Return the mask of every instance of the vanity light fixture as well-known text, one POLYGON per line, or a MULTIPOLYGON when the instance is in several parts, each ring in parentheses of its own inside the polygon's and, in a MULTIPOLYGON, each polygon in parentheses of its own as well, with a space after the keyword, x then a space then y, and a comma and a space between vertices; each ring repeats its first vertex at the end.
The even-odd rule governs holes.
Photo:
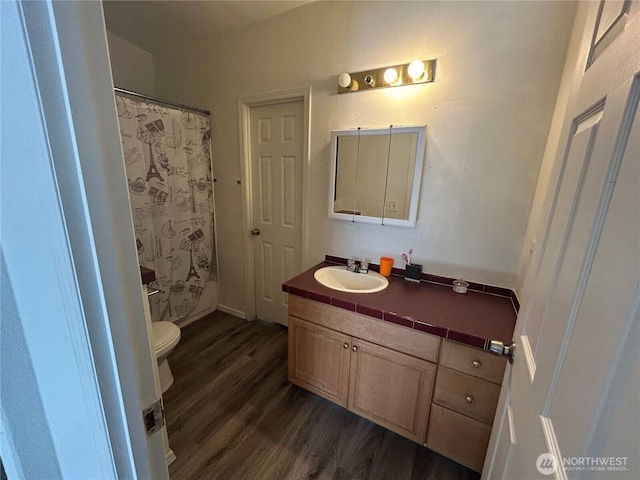
POLYGON ((338 93, 347 93, 361 90, 419 84, 433 82, 435 79, 435 69, 436 59, 422 61, 418 59, 408 64, 385 67, 352 73, 343 73, 338 76, 338 93))
POLYGON ((371 87, 375 87, 376 81, 375 82, 375 77, 372 75, 366 75, 364 78, 365 84, 369 85, 371 87))
POLYGON ((424 62, 419 60, 415 60, 410 63, 407 70, 409 75, 414 81, 419 80, 424 76, 425 70, 425 66, 424 62))
POLYGON ((347 91, 354 91, 358 90, 358 83, 352 80, 351 74, 346 73, 342 73, 338 78, 338 82, 339 86, 347 91))
POLYGON ((384 79, 386 83, 390 85, 394 83, 398 79, 398 75, 397 71, 393 68, 390 68, 385 71, 384 75, 384 79))

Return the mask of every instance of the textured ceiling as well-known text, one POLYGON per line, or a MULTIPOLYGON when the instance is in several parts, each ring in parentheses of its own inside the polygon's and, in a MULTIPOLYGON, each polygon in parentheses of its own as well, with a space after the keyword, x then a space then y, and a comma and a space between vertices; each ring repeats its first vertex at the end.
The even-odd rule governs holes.
POLYGON ((174 43, 200 39, 210 38, 230 30, 256 22, 308 3, 310 1, 226 1, 214 0, 192 1, 188 0, 152 1, 103 0, 103 6, 107 29, 113 33, 152 53, 170 48, 174 43))

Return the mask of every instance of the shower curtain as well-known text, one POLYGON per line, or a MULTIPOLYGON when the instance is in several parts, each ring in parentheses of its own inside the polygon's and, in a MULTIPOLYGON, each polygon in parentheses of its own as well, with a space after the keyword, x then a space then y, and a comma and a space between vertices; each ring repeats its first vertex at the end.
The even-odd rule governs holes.
POLYGON ((116 94, 116 101, 139 261, 140 265, 154 269, 157 281, 150 285, 161 292, 149 297, 152 319, 174 321, 188 316, 196 307, 209 277, 210 265, 213 260, 213 191, 211 177, 210 121, 208 117, 196 113, 138 101, 116 94))

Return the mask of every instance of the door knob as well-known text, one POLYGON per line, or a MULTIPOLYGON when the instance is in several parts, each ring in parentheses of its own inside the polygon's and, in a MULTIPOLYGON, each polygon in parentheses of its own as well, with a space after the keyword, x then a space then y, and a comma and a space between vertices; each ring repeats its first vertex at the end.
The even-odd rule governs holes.
POLYGON ((500 356, 506 356, 511 364, 513 363, 514 357, 514 353, 516 346, 515 342, 512 342, 511 345, 505 345, 503 342, 499 341, 492 340, 490 344, 489 351, 494 354, 500 356))
POLYGON ((255 236, 259 236, 260 234, 261 233, 259 228, 253 228, 255 229, 251 230, 251 234, 255 236))

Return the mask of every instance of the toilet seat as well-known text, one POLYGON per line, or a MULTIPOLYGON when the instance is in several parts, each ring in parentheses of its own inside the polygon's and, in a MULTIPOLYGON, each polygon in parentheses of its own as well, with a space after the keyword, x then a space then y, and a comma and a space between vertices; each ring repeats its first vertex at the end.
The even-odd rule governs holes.
POLYGON ((157 322, 152 322, 153 335, 155 351, 157 357, 160 358, 168 354, 177 344, 181 337, 180 328, 171 322, 165 321, 161 321, 157 322))

